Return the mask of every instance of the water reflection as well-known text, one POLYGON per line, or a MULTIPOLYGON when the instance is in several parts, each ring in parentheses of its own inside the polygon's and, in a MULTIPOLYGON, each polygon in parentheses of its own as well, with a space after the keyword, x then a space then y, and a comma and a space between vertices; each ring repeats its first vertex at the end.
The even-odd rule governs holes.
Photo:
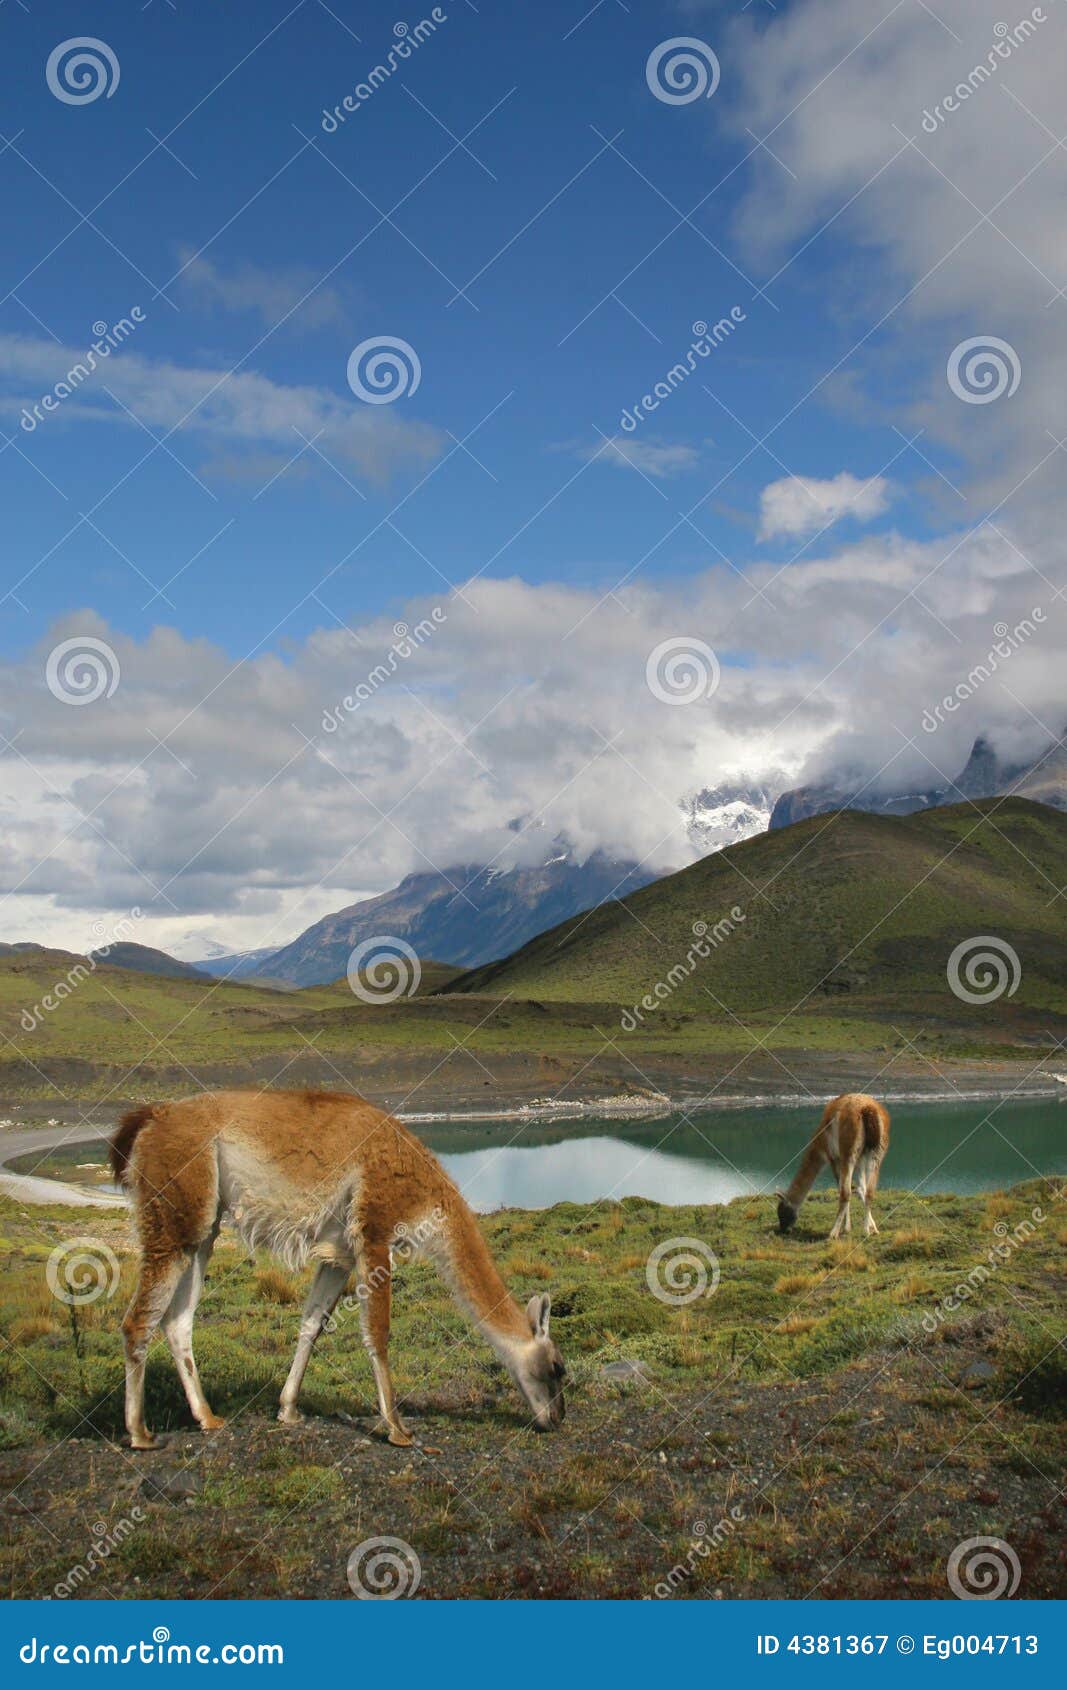
MULTIPOLYGON (((627 1125, 612 1122, 516 1128, 515 1121, 504 1120, 459 1126, 442 1123, 417 1129, 446 1166, 473 1207, 484 1212, 507 1206, 541 1208, 559 1202, 642 1196, 664 1204, 720 1203, 787 1184, 817 1119, 816 1109, 761 1108, 701 1113, 627 1125)), ((1057 1102, 993 1102, 895 1105, 891 1144, 881 1183, 887 1187, 965 1194, 996 1189, 1040 1176, 1067 1174, 1067 1108, 1057 1102)))

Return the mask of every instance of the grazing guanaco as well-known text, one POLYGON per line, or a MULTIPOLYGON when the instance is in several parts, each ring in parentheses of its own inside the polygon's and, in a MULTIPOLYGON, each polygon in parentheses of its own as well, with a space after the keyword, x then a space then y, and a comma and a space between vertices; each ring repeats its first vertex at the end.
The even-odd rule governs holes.
POLYGON ((192 1349, 192 1326, 210 1254, 226 1211, 248 1246, 265 1245, 295 1269, 311 1259, 319 1264, 304 1308, 294 1360, 281 1392, 278 1420, 289 1426, 301 1421, 297 1400, 313 1346, 353 1271, 356 1275, 363 1340, 371 1361, 381 1412, 391 1444, 407 1446, 412 1440, 397 1410, 388 1364, 391 1292, 390 1246, 416 1246, 436 1263, 461 1307, 501 1359, 528 1405, 535 1429, 548 1432, 564 1419, 564 1364, 549 1334, 550 1297, 541 1293, 520 1309, 502 1281, 475 1218, 452 1181, 427 1149, 394 1118, 355 1095, 341 1093, 228 1091, 136 1108, 124 1116, 109 1145, 112 1169, 131 1194, 143 1253, 139 1281, 123 1323, 126 1354, 126 1426, 134 1449, 149 1449, 155 1441, 144 1420, 145 1357, 150 1340, 161 1322, 192 1412, 204 1432, 221 1427, 204 1394, 192 1349))
POLYGON ((833 1239, 851 1231, 850 1203, 854 1173, 865 1211, 864 1237, 878 1232, 871 1210, 871 1200, 877 1188, 880 1167, 889 1145, 890 1117, 886 1107, 865 1094, 844 1094, 829 1102, 790 1187, 785 1193, 777 1192, 779 1228, 784 1234, 795 1224, 799 1210, 824 1163, 828 1163, 838 1184, 839 1209, 829 1235, 833 1239))

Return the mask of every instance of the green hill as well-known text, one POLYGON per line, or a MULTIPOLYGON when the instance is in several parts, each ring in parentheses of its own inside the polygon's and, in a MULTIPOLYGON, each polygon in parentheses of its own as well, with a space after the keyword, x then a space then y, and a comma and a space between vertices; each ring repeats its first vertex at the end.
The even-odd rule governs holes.
POLYGON ((282 993, 244 983, 198 981, 139 973, 41 949, 0 952, 0 1097, 121 1098, 191 1091, 197 1085, 343 1085, 407 1109, 648 1090, 687 1094, 706 1086, 824 1093, 918 1074, 927 1082, 989 1076, 1008 1087, 1040 1067, 1067 1067, 1067 921, 1067 815, 1031 801, 988 800, 895 819, 850 811, 815 818, 741 843, 613 903, 558 925, 501 961, 452 978, 445 966, 426 962, 418 994, 381 1005, 357 999, 346 982, 282 993), (992 1001, 967 1001, 951 991, 945 972, 955 948, 991 934, 1001 949, 1007 988, 992 1001))
POLYGON ((471 993, 630 1006, 645 1028, 681 1012, 710 1018, 815 1011, 831 1003, 835 1013, 916 1008, 989 1031, 990 1003, 967 1004, 951 992, 945 972, 954 947, 979 935, 993 935, 1017 954, 1022 973, 1015 993, 1001 996, 993 1013, 1003 1025, 1034 1010, 1067 1012, 1067 897, 1057 896, 1067 884, 1067 815, 1028 801, 1011 799, 959 805, 907 817, 883 817, 845 810, 742 842, 614 903, 562 924, 501 961, 468 972, 445 988, 446 994, 471 993))
POLYGON ((120 941, 98 951, 88 952, 88 959, 98 966, 103 965, 172 978, 181 978, 208 983, 211 977, 190 964, 183 962, 156 948, 135 943, 120 941))
POLYGON ((327 986, 281 992, 260 984, 145 972, 39 946, 0 948, 0 1099, 24 1096, 125 1097, 191 1090, 199 1084, 361 1084, 368 1063, 413 1045, 431 1052, 429 1066, 454 1044, 430 995, 455 977, 455 969, 432 961, 423 962, 418 995, 384 1007, 356 999, 346 978, 327 986), (423 1004, 431 1009, 431 1026, 424 1031, 411 1024, 423 1004))

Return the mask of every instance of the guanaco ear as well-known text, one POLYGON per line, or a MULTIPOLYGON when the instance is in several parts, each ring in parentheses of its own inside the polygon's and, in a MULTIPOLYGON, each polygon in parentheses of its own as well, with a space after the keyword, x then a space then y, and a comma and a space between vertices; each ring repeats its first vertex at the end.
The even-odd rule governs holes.
POLYGON ((784 1201, 784 1193, 776 1188, 774 1192, 774 1196, 780 1201, 784 1201))
POLYGON ((549 1332, 549 1321, 551 1305, 551 1299, 548 1292, 532 1296, 528 1303, 526 1312, 533 1337, 547 1337, 549 1332))

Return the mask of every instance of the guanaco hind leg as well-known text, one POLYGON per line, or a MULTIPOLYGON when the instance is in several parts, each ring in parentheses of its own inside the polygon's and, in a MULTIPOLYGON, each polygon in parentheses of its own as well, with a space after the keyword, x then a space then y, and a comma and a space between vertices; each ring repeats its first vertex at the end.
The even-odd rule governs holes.
POLYGON ((204 1277, 217 1235, 219 1224, 217 1220, 211 1234, 196 1248, 175 1289, 171 1301, 162 1318, 162 1325, 193 1415, 203 1431, 217 1430, 224 1425, 224 1421, 213 1414, 204 1394, 192 1348, 192 1331, 196 1309, 203 1289, 204 1277))
POLYGON ((402 1447, 410 1446, 413 1441, 398 1412, 388 1362, 388 1347, 391 1317, 391 1273, 389 1248, 387 1244, 370 1244, 364 1241, 359 1264, 359 1272, 365 1293, 360 1300, 360 1312, 364 1342, 371 1360, 382 1418, 386 1426, 390 1443, 402 1447))
POLYGON ((347 1281, 351 1268, 349 1263, 322 1262, 318 1268, 304 1307, 295 1356, 281 1393, 278 1420, 290 1426, 299 1424, 303 1417, 296 1404, 310 1356, 325 1322, 331 1315, 347 1281))
POLYGON ((874 1220, 871 1207, 872 1199, 877 1187, 882 1156, 875 1152, 866 1157, 866 1175, 863 1195, 865 1207, 865 1237, 878 1233, 878 1228, 874 1220))
POLYGON ((162 1260, 143 1261, 137 1287, 123 1322, 126 1376, 125 1420, 132 1447, 141 1450, 153 1447, 157 1439, 147 1428, 144 1417, 144 1384, 147 1349, 156 1329, 169 1306, 188 1259, 187 1253, 178 1252, 162 1260))

